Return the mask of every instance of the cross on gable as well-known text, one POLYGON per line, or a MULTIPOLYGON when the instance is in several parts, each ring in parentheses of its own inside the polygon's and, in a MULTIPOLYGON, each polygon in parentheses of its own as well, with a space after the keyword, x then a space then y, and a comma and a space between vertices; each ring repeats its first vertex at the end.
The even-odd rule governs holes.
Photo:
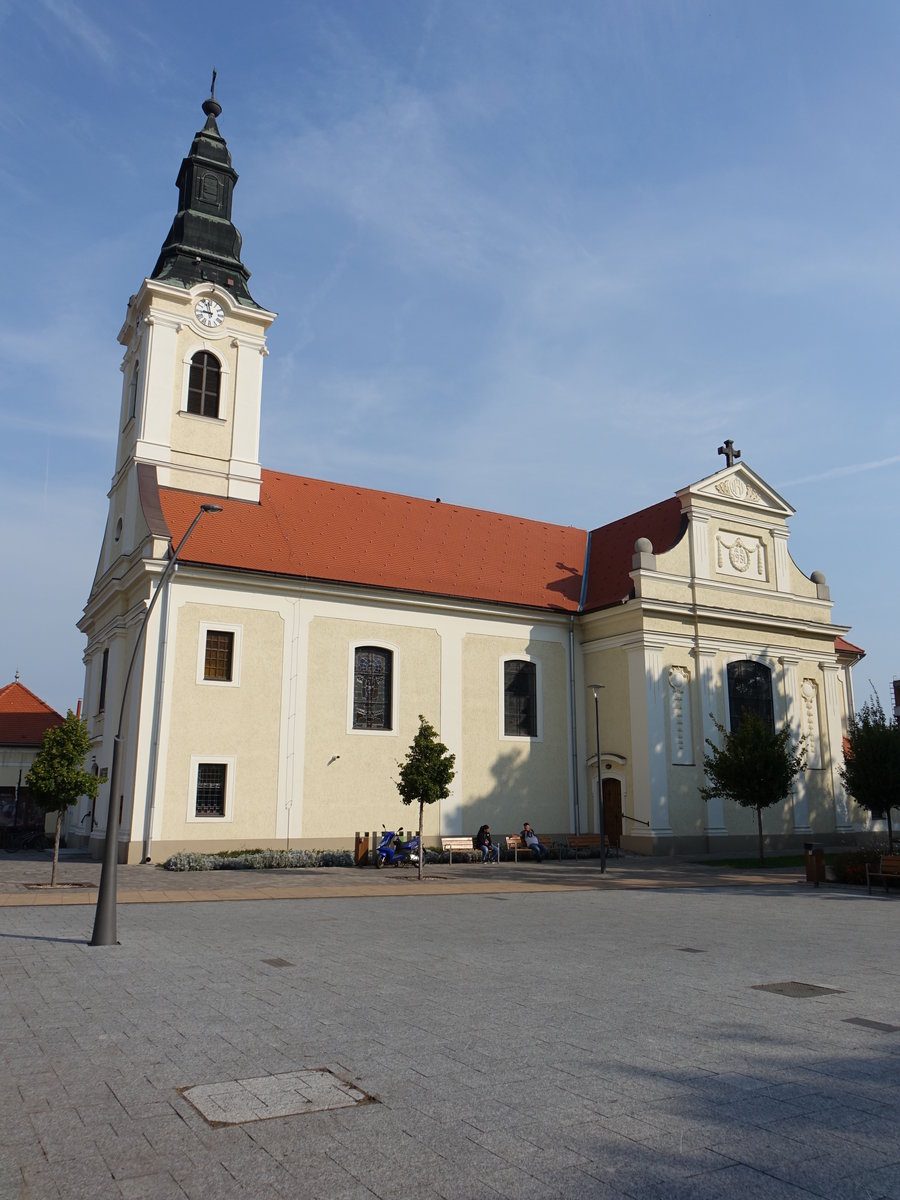
POLYGON ((717 454, 726 456, 727 467, 733 466, 735 461, 741 458, 741 450, 734 450, 733 439, 727 439, 724 443, 718 447, 717 454))

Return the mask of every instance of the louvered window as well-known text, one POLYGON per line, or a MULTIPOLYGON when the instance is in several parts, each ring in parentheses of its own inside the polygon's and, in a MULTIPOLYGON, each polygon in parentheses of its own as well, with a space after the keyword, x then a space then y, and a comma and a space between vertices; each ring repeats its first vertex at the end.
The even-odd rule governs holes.
POLYGON ((195 354, 191 360, 187 401, 187 412, 218 419, 220 404, 221 367, 218 359, 208 352, 202 351, 195 354))

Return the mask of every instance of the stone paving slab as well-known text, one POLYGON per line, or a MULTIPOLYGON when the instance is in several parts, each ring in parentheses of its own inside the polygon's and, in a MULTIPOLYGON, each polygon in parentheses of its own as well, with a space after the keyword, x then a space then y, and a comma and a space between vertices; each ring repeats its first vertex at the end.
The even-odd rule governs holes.
POLYGON ((337 894, 317 871, 302 898, 260 899, 253 887, 223 910, 213 891, 192 903, 122 903, 117 947, 88 946, 92 913, 81 904, 0 907, 0 1198, 94 1197, 402 1200, 471 1197, 713 1198, 900 1200, 900 1033, 846 1023, 861 1016, 887 1026, 900 1024, 899 907, 891 899, 783 881, 733 888, 701 880, 678 888, 667 871, 663 883, 566 882, 557 868, 535 869, 532 887, 500 867, 482 892, 478 866, 457 877, 455 863, 451 891, 384 881, 384 873, 362 872, 368 895, 337 894), (212 1128, 183 1096, 188 1087, 211 1088, 325 1068, 375 1101, 355 1107, 212 1128), (787 979, 836 990, 802 997, 755 991, 758 985, 787 979))
MULTIPOLYGON (((755 870, 725 868, 692 860, 654 859, 631 855, 609 859, 606 873, 601 873, 598 859, 489 864, 463 863, 429 865, 421 884, 414 869, 332 868, 190 872, 169 872, 158 864, 120 864, 117 869, 117 896, 120 904, 175 903, 220 900, 331 898, 351 898, 416 895, 422 886, 431 894, 507 894, 562 891, 585 888, 625 889, 670 888, 807 886, 799 868, 755 870)), ((0 854, 0 906, 96 905, 101 864, 79 857, 68 857, 60 861, 56 887, 49 888, 50 853, 0 854)))

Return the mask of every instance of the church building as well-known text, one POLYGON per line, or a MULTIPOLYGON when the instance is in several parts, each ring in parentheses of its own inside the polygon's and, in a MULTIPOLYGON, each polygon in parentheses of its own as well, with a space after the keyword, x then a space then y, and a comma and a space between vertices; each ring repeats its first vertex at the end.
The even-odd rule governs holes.
MULTIPOLYGON (((355 832, 416 820, 396 793, 397 768, 425 715, 457 759, 451 797, 426 809, 424 839, 472 833, 486 821, 498 835, 518 831, 526 819, 545 838, 600 831, 602 797, 606 833, 628 850, 647 854, 735 852, 755 845, 755 813, 702 798, 704 741, 752 711, 806 739, 807 766, 788 801, 763 815, 771 846, 796 846, 806 838, 852 841, 868 820, 843 791, 839 770, 848 713, 853 711, 851 666, 863 655, 832 622, 829 589, 821 572, 803 573, 789 551, 791 506, 725 442, 725 466, 637 513, 585 530, 264 469, 258 460, 266 334, 276 315, 253 298, 231 209, 237 175, 216 121, 223 110, 213 95, 202 105, 206 118, 178 172, 178 210, 153 270, 129 301, 121 332, 123 384, 107 524, 81 628, 86 637, 84 704, 100 774, 108 776, 121 713, 118 783, 119 861, 160 861, 175 851, 275 847, 352 847, 355 832), (139 646, 136 639, 167 564, 171 566, 139 646)), ((71 814, 68 837, 101 855, 107 799, 102 788, 92 823, 87 805, 71 814)))

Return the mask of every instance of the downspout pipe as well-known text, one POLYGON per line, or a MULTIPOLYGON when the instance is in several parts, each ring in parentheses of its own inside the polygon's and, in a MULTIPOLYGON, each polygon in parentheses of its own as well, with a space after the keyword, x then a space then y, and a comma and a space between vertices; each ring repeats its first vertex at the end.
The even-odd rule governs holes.
POLYGON ((588 530, 582 576, 582 584, 577 613, 570 615, 569 636, 569 651, 571 752, 572 762, 575 834, 579 834, 581 830, 579 773, 580 774, 577 745, 577 722, 578 704, 575 662, 575 617, 583 613, 586 602, 591 549, 591 532, 588 530))

